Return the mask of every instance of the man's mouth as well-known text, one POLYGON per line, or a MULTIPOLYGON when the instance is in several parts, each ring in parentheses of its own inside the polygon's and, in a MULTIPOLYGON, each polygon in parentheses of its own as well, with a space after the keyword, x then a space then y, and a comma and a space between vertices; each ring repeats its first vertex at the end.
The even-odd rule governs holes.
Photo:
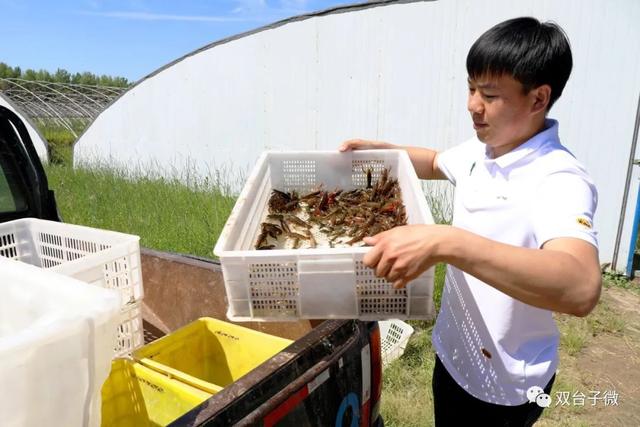
POLYGON ((481 129, 483 128, 485 128, 489 125, 486 123, 475 121, 473 121, 473 126, 475 130, 481 129))

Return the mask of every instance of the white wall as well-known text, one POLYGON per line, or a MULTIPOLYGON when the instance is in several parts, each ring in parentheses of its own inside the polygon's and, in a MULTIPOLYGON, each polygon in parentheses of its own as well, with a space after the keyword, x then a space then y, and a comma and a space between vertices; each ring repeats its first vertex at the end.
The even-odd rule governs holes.
MULTIPOLYGON (((365 8, 295 21, 204 49, 143 80, 102 113, 75 145, 76 162, 107 160, 117 166, 150 165, 169 172, 188 162, 204 174, 213 169, 249 169, 264 149, 335 149, 344 138, 363 137, 444 149, 474 135, 466 108, 466 54, 473 41, 484 31, 504 19, 525 15, 558 22, 571 39, 575 68, 563 95, 550 114, 560 120, 560 138, 589 169, 600 191, 600 201, 595 223, 600 232, 602 261, 612 259, 640 84, 640 2, 633 0, 514 1, 510 0, 451 0, 445 1, 403 3, 365 8)), ((639 184, 634 180, 632 194, 639 184)))
POLYGON ((17 111, 15 106, 6 98, 0 94, 0 105, 1 105, 9 109, 18 115, 23 122, 27 130, 35 148, 42 162, 48 162, 48 154, 47 149, 48 145, 40 134, 36 129, 25 117, 20 111, 17 111))

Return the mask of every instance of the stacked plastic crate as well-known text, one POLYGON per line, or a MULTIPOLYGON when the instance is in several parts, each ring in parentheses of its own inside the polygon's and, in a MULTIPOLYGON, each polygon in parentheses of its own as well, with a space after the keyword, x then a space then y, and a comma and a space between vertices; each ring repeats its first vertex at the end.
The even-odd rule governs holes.
POLYGON ((132 360, 120 359, 113 362, 111 373, 102 390, 102 425, 117 426, 167 425, 241 377, 292 343, 291 340, 273 336, 212 318, 201 318, 135 351, 132 360))
POLYGON ((69 276, 90 284, 118 290, 120 294, 120 314, 115 351, 115 357, 129 354, 143 344, 143 329, 141 311, 141 304, 143 293, 139 243, 139 237, 131 235, 81 226, 28 218, 0 224, 0 255, 69 276))

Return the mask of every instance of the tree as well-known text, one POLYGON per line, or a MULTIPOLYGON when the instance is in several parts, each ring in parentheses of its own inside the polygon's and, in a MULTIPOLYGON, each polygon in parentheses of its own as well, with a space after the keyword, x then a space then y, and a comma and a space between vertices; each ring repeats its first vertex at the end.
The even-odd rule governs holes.
POLYGON ((98 83, 101 86, 113 86, 113 82, 111 77, 103 74, 103 75, 100 76, 98 83))
POLYGON ((55 82, 60 83, 70 83, 71 81, 71 75, 68 71, 64 69, 58 68, 55 73, 53 77, 55 82))
POLYGON ((72 74, 64 68, 58 68, 53 74, 46 70, 42 69, 36 71, 32 69, 28 69, 23 72, 19 66, 12 67, 3 62, 0 62, 0 78, 19 78, 31 81, 43 81, 61 83, 69 83, 91 85, 105 86, 128 87, 130 84, 126 78, 122 77, 115 77, 107 75, 102 75, 98 76, 88 71, 85 71, 81 73, 77 72, 72 74))
POLYGON ((72 83, 76 84, 80 84, 81 80, 82 77, 80 73, 76 72, 73 76, 71 80, 72 83))
POLYGON ((36 80, 49 82, 53 81, 51 74, 47 71, 43 69, 41 69, 36 72, 36 80))
POLYGON ((28 69, 23 73, 22 78, 26 80, 33 81, 37 80, 37 73, 32 69, 28 69))
POLYGON ((123 77, 115 77, 114 80, 113 85, 119 87, 126 87, 130 86, 129 80, 123 77))
POLYGON ((93 73, 86 71, 81 74, 80 84, 91 85, 96 85, 97 83, 96 77, 93 73))
POLYGON ((12 77, 12 69, 6 63, 2 62, 0 62, 0 78, 3 78, 12 77))

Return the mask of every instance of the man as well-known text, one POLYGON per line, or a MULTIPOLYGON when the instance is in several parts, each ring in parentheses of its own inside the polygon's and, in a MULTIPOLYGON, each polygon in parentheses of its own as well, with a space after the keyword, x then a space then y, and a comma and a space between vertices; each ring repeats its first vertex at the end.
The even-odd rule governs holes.
POLYGON ((455 425, 471 417, 483 425, 532 425, 544 409, 528 399, 527 390, 550 392, 558 360, 558 332, 551 314, 555 311, 585 317, 599 300, 601 282, 596 235, 592 224, 597 202, 597 192, 585 169, 558 140, 558 122, 545 117, 561 94, 573 67, 569 40, 559 26, 529 18, 519 18, 500 23, 483 34, 472 46, 467 57, 468 85, 468 106, 477 137, 442 153, 419 147, 401 147, 380 141, 348 140, 339 149, 405 148, 420 179, 449 179, 456 187, 452 225, 415 225, 400 227, 364 239, 372 247, 363 262, 399 288, 439 261, 449 264, 439 314, 431 337, 437 355, 433 378, 434 408, 436 425, 455 425))

